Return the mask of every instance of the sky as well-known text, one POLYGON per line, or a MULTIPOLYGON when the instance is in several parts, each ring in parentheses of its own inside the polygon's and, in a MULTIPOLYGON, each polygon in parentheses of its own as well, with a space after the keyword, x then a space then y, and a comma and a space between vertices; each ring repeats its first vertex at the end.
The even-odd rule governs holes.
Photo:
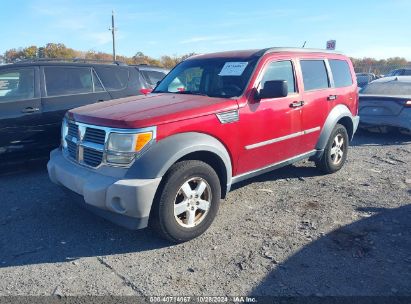
POLYGON ((204 53, 227 50, 249 49, 279 46, 284 47, 301 47, 305 41, 308 48, 325 48, 326 41, 331 39, 336 40, 336 49, 352 57, 373 57, 379 59, 398 56, 411 60, 411 0, 382 0, 308 1, 290 0, 286 1, 270 0, 237 1, 229 0, 176 0, 172 1, 160 0, 153 1, 131 0, 104 1, 85 0, 3 0, 0 11, 0 25, 1 31, 0 54, 11 48, 25 47, 32 45, 42 46, 50 42, 61 43, 76 50, 112 52, 111 32, 107 29, 111 26, 111 10, 115 11, 117 54, 132 56, 139 51, 147 55, 158 58, 162 55, 180 55, 193 52, 204 53))

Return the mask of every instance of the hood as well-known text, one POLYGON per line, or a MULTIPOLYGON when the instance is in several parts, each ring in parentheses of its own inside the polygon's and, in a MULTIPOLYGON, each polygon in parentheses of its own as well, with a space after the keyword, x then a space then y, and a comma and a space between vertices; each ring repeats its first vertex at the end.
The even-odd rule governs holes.
POLYGON ((74 109, 67 112, 70 118, 80 122, 103 126, 119 128, 139 128, 158 125, 167 123, 221 112, 238 108, 237 101, 233 99, 217 98, 205 96, 182 94, 165 93, 163 94, 151 94, 147 96, 136 96, 118 99, 105 102, 92 104, 74 109))

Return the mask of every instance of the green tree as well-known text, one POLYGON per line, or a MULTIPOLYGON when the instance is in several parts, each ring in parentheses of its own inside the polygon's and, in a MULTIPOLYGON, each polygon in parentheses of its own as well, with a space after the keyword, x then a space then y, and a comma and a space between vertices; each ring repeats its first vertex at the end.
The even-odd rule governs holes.
POLYGON ((7 63, 12 63, 18 60, 21 60, 23 55, 21 49, 17 49, 13 48, 14 49, 10 49, 5 52, 4 56, 7 63))
POLYGON ((141 52, 137 52, 131 59, 128 63, 133 64, 139 64, 156 65, 160 65, 160 61, 156 59, 150 57, 141 52))
POLYGON ((64 44, 58 43, 59 44, 52 43, 48 43, 44 48, 44 57, 47 58, 64 58, 66 59, 73 58, 77 57, 78 53, 78 52, 70 48, 67 48, 64 44))
POLYGON ((38 56, 38 50, 37 46, 30 46, 28 47, 27 47, 22 50, 22 54, 24 58, 24 59, 28 59, 35 58, 38 56))

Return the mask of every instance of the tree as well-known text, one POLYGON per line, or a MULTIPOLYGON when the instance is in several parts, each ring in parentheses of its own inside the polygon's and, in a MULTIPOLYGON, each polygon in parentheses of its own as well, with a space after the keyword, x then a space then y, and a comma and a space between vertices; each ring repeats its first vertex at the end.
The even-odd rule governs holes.
POLYGON ((78 53, 74 50, 70 48, 67 48, 64 44, 58 43, 59 44, 52 43, 48 43, 44 48, 44 57, 47 58, 64 58, 66 59, 73 58, 77 57, 78 53))
POLYGON ((352 62, 357 73, 373 73, 377 75, 386 74, 392 70, 405 67, 409 64, 405 58, 397 57, 393 57, 391 58, 378 60, 374 58, 365 57, 360 59, 356 58, 351 58, 352 62))
POLYGON ((105 53, 101 52, 97 52, 92 50, 90 51, 89 51, 85 54, 85 58, 87 59, 100 60, 105 60, 109 61, 112 60, 112 55, 105 53))
POLYGON ((139 64, 156 65, 160 65, 160 61, 150 57, 139 51, 132 57, 129 63, 134 64, 139 64))
POLYGON ((21 49, 17 49, 13 48, 14 49, 7 50, 4 55, 5 59, 7 63, 12 63, 14 62, 22 59, 22 51, 21 49))
POLYGON ((38 50, 37 46, 31 46, 24 48, 22 51, 22 56, 26 59, 36 58, 38 55, 38 50))

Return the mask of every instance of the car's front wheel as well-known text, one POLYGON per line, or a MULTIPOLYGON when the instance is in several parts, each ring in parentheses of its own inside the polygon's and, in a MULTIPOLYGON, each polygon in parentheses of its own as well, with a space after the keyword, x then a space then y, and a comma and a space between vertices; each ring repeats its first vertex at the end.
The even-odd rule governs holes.
POLYGON ((164 180, 157 196, 151 219, 151 226, 157 230, 162 236, 174 242, 182 242, 187 241, 199 236, 206 231, 213 221, 218 211, 221 195, 221 188, 218 176, 211 166, 203 162, 195 160, 188 160, 174 164, 164 178, 164 180))
POLYGON ((347 156, 349 143, 349 139, 347 131, 345 127, 341 124, 337 124, 334 128, 332 132, 322 155, 320 159, 316 161, 316 166, 323 172, 327 174, 336 172, 342 168, 346 160, 347 156))

